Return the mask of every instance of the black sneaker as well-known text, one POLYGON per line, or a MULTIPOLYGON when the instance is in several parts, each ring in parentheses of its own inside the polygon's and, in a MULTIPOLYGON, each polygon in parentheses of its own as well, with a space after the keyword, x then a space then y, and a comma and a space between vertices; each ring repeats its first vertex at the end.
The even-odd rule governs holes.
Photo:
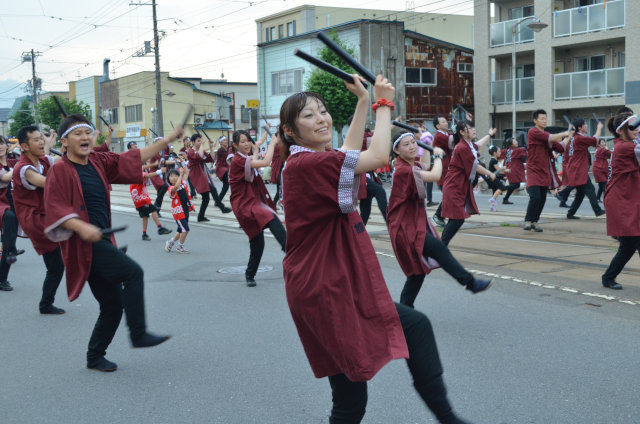
POLYGON ((615 281, 603 281, 602 283, 603 287, 608 288, 615 290, 620 290, 624 287, 615 281))
POLYGON ((493 280, 476 279, 470 284, 466 286, 467 290, 469 290, 473 293, 476 294, 486 290, 492 285, 493 280))
POLYGON ((16 253, 16 257, 17 256, 21 255, 25 253, 25 249, 17 249, 16 253))
POLYGON ((149 241, 152 239, 145 233, 143 233, 142 236, 142 240, 145 241, 149 241))
POLYGON ((570 207, 565 201, 561 201, 559 205, 561 207, 566 208, 570 208, 570 207))
POLYGON ((138 337, 134 340, 132 338, 132 344, 134 348, 140 348, 151 347, 156 346, 170 339, 172 336, 159 336, 148 333, 145 332, 142 336, 138 337))
POLYGON ((232 212, 232 209, 227 207, 226 205, 222 204, 218 205, 218 206, 222 213, 225 214, 232 212))
POLYGON ((16 252, 7 252, 6 255, 6 263, 10 265, 15 263, 16 261, 17 263, 17 257, 16 252))
POLYGON ((445 225, 445 223, 443 219, 435 215, 432 217, 432 221, 436 226, 440 227, 444 227, 445 225))
POLYGON ((197 221, 200 222, 207 222, 211 221, 207 218, 205 217, 201 217, 203 218, 198 218, 197 221))
POLYGON ((66 311, 64 309, 58 308, 53 305, 48 306, 40 309, 40 313, 43 314, 58 315, 65 314, 66 311))
POLYGON ((595 214, 597 218, 598 217, 606 214, 606 211, 603 209, 601 210, 595 214))
POLYGON ((248 287, 255 287, 257 284, 254 278, 255 277, 248 277, 247 275, 246 279, 246 283, 248 287))
POLYGON ((13 289, 13 288, 8 281, 0 281, 0 290, 5 291, 12 291, 13 289))
POLYGON ((171 234, 171 230, 168 229, 164 227, 159 227, 158 230, 158 234, 161 235, 171 234))
POLYGON ((428 201, 427 204, 428 207, 436 206, 439 205, 439 202, 428 201))
POLYGON ((114 363, 108 360, 104 356, 94 360, 87 362, 87 368, 103 372, 112 372, 117 370, 117 364, 114 363))
POLYGON ((510 205, 514 203, 506 199, 503 199, 502 203, 506 205, 510 205))
POLYGON ((581 219, 577 216, 573 215, 567 215, 567 219, 574 220, 581 219))

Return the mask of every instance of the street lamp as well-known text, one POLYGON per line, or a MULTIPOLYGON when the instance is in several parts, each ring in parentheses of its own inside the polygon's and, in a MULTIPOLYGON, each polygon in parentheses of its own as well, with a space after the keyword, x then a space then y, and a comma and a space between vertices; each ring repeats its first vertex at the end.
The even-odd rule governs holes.
POLYGON ((513 46, 512 53, 512 138, 516 138, 516 34, 519 34, 519 25, 529 20, 534 20, 530 23, 527 26, 535 32, 539 32, 548 26, 547 24, 540 22, 540 18, 533 16, 529 16, 521 19, 513 25, 512 32, 512 42, 513 46))

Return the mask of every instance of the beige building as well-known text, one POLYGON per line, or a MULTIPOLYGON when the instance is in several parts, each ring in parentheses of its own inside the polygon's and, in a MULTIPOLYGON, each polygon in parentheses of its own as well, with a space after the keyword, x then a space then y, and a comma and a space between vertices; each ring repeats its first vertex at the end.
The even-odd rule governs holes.
POLYGON ((302 34, 359 20, 368 19, 379 21, 397 21, 404 22, 405 30, 429 35, 443 41, 467 48, 473 48, 473 16, 430 13, 421 13, 409 11, 377 10, 318 6, 314 5, 303 5, 256 20, 258 44, 302 34))
MULTIPOLYGON (((516 127, 523 129, 532 126, 531 113, 538 108, 547 110, 549 125, 566 127, 563 114, 571 119, 580 116, 589 122, 591 132, 595 131, 596 123, 593 114, 601 121, 607 119, 625 104, 636 111, 640 110, 640 57, 632 54, 626 59, 626 47, 640 38, 640 9, 635 1, 627 0, 604 1, 598 0, 509 0, 488 2, 476 0, 474 8, 475 58, 475 108, 478 133, 484 135, 493 121, 501 134, 512 127, 512 52, 514 47, 513 28, 522 18, 538 17, 547 27, 536 33, 527 26, 536 19, 527 20, 516 26, 515 48, 516 52, 516 127)), ((603 135, 612 136, 605 130, 603 135)))
MULTIPOLYGON (((156 105, 155 72, 145 71, 101 83, 100 107, 102 116, 113 125, 116 136, 116 144, 122 150, 129 140, 144 144, 152 141, 154 137, 151 131, 157 118, 156 105)), ((200 89, 192 82, 178 78, 170 77, 168 73, 161 72, 163 123, 166 135, 171 132, 172 128, 183 120, 188 105, 194 105, 194 115, 189 117, 185 129, 185 134, 189 135, 195 132, 196 127, 200 130, 205 129, 210 138, 216 139, 221 135, 228 135, 228 117, 231 98, 200 89)), ((181 146, 176 143, 176 149, 181 146)), ((103 124, 101 130, 105 130, 103 124)))

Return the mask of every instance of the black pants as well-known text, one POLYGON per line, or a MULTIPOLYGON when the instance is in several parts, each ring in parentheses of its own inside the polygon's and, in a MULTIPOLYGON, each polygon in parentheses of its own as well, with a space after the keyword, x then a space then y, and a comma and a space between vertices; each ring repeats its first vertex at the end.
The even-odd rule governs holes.
POLYGON ((613 282, 627 263, 635 253, 637 251, 640 255, 640 237, 637 236, 629 237, 624 236, 619 238, 619 247, 608 268, 602 276, 602 282, 613 282))
POLYGON ((567 214, 569 216, 575 215, 583 200, 586 195, 589 200, 591 206, 594 214, 601 212, 602 210, 597 200, 594 186, 589 178, 587 178, 587 183, 580 186, 576 186, 576 194, 571 206, 567 214))
POLYGON ((360 214, 364 224, 366 225, 370 216, 372 201, 375 196, 376 201, 386 224, 387 220, 387 199, 386 192, 383 186, 369 178, 366 178, 367 198, 360 200, 360 214))
POLYGON ((572 186, 565 186, 563 189, 558 192, 558 196, 560 200, 566 203, 568 199, 571 192, 573 191, 574 187, 572 186))
POLYGON ((60 247, 57 248, 42 255, 46 268, 46 274, 42 289, 42 296, 39 305, 40 310, 46 309, 49 306, 53 305, 55 299, 55 295, 62 279, 64 272, 64 264, 61 255, 60 247))
MULTIPOLYGON (((422 255, 426 258, 434 258, 446 272, 462 285, 466 286, 474 282, 474 276, 466 270, 453 256, 446 245, 429 233, 427 233, 425 239, 422 255)), ((403 288, 400 299, 400 303, 413 308, 415 300, 420 290, 425 278, 425 274, 416 274, 408 277, 403 288)))
POLYGON ((427 203, 432 202, 432 195, 434 182, 428 182, 426 186, 427 196, 427 203))
POLYGON ((3 253, 0 260, 0 281, 6 282, 7 280, 11 264, 7 263, 7 257, 9 253, 16 254, 16 243, 18 227, 18 223, 16 215, 11 209, 7 209, 2 217, 2 234, 1 239, 3 246, 3 253))
POLYGON ((205 218, 206 209, 209 203, 210 195, 213 199, 216 206, 221 208, 222 203, 219 196, 216 188, 213 184, 209 184, 210 192, 200 193, 202 198, 201 203, 200 209, 198 215, 198 220, 205 218))
POLYGON ((545 204, 547 195, 547 187, 541 186, 532 186, 526 188, 529 195, 529 200, 525 217, 524 222, 538 222, 540 216, 545 204))
POLYGON ((197 193, 194 186, 193 185, 190 178, 188 178, 188 182, 190 191, 190 195, 193 197, 197 195, 197 193))
POLYGON ((275 203, 277 207, 277 203, 280 199, 280 195, 282 178, 282 172, 280 172, 277 179, 276 180, 276 193, 273 199, 274 205, 275 203))
POLYGON ((229 172, 227 170, 221 180, 223 185, 219 196, 221 203, 229 188, 229 183, 228 176, 229 172))
POLYGON ((449 219, 446 224, 444 228, 441 237, 441 241, 446 247, 454 236, 459 230, 464 223, 465 219, 449 219))
POLYGON ((597 200, 601 200, 603 195, 605 191, 607 182, 605 181, 598 183, 598 191, 596 196, 597 198, 597 200))
MULTIPOLYGON (((264 241, 264 231, 259 234, 249 241, 250 247, 250 258, 244 275, 248 278, 254 278, 259 266, 263 254, 265 242, 264 241)), ((286 242, 286 231, 282 223, 278 217, 274 215, 274 218, 266 225, 279 243, 283 251, 285 250, 286 242)))
MULTIPOLYGON (((435 214, 434 212, 434 216, 440 219, 442 219, 441 213, 443 201, 441 201, 437 208, 435 214)), ((442 192, 443 187, 444 186, 439 186, 439 188, 442 192)), ((442 194, 442 199, 444 199, 444 194, 442 194)))
MULTIPOLYGON (((423 400, 441 423, 456 423, 457 419, 448 401, 442 375, 442 368, 432 327, 428 318, 422 313, 406 306, 395 303, 409 351, 408 366, 413 378, 414 386, 423 400)), ((367 382, 352 382, 343 374, 329 376, 329 382, 331 386, 333 406, 329 420, 330 424, 356 424, 360 423, 365 413, 367 401, 367 382)))
POLYGON ((107 348, 111 342, 120 323, 124 309, 131 339, 135 340, 145 334, 146 328, 143 282, 144 273, 141 267, 129 257, 118 249, 109 241, 104 239, 92 245, 92 262, 88 281, 92 292, 100 306, 100 312, 89 342, 87 356, 87 361, 93 361, 105 355, 107 348))
POLYGON ((157 196, 154 204, 160 211, 164 196, 168 190, 169 186, 165 183, 164 185, 157 190, 157 196))
POLYGON ((503 201, 507 201, 512 194, 514 190, 518 189, 520 185, 520 183, 510 183, 507 187, 507 191, 503 199, 503 201))

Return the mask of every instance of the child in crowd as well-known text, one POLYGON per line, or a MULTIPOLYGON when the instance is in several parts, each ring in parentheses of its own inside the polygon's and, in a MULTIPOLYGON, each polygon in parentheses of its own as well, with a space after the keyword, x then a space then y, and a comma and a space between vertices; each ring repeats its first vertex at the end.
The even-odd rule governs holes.
POLYGON ((170 230, 162 226, 159 220, 158 215, 159 207, 153 204, 152 203, 148 192, 146 188, 146 179, 161 176, 163 171, 158 170, 154 172, 142 173, 142 182, 139 184, 134 184, 130 185, 130 191, 134 205, 139 214, 142 219, 142 241, 149 241, 151 240, 147 233, 147 228, 149 216, 151 216, 157 226, 158 235, 171 234, 170 230))
POLYGON ((188 188, 185 183, 188 178, 188 171, 186 167, 182 167, 178 170, 171 170, 168 174, 168 179, 171 185, 169 192, 172 201, 171 208, 173 216, 177 224, 177 231, 175 235, 165 243, 165 250, 170 253, 174 245, 177 241, 176 252, 187 254, 191 252, 183 246, 189 231, 189 211, 196 211, 192 203, 188 188))

